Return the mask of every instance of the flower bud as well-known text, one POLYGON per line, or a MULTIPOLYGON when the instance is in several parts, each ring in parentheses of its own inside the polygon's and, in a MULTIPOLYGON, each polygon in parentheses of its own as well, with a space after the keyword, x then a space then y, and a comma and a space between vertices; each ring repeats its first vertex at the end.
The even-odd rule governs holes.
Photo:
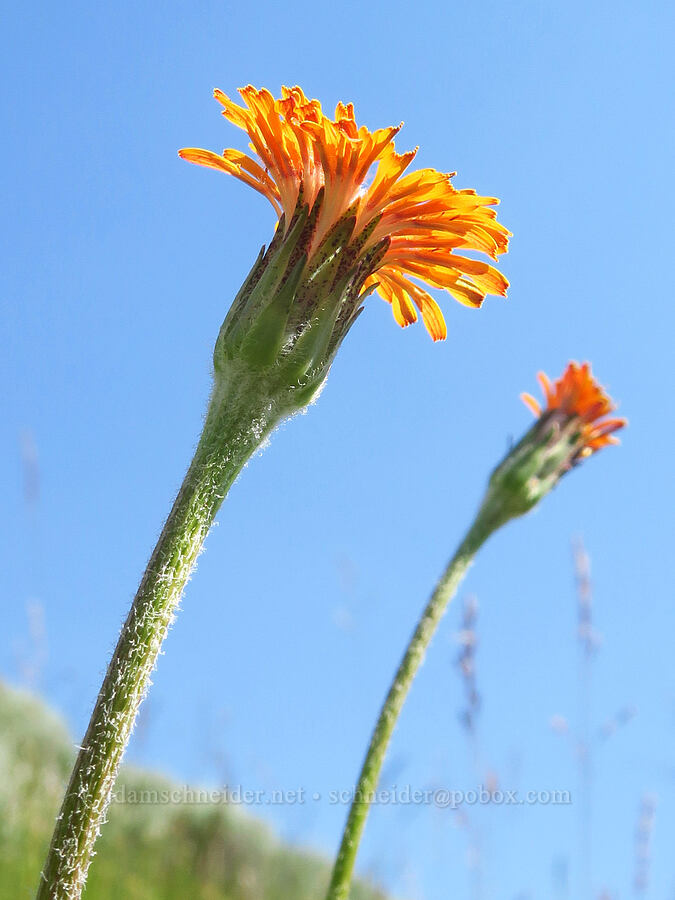
POLYGON ((618 443, 613 433, 627 424, 625 419, 604 418, 615 409, 613 402, 593 377, 588 363, 581 365, 571 362, 562 376, 553 386, 542 372, 539 376, 548 403, 544 410, 530 395, 523 395, 523 400, 538 416, 537 421, 492 473, 483 507, 483 514, 497 527, 512 518, 525 514, 553 489, 560 479, 583 459, 610 443, 618 443))

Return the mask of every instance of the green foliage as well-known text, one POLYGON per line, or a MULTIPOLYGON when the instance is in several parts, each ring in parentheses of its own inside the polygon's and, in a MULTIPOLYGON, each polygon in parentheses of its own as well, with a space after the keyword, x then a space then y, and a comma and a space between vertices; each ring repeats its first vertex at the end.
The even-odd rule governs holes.
MULTIPOLYGON (((113 803, 99 842, 85 893, 86 900, 291 900, 316 900, 324 895, 329 875, 328 862, 316 855, 289 848, 276 839, 270 829, 239 808, 225 804, 113 803)), ((35 697, 0 684, 0 900, 28 900, 33 897, 63 790, 75 756, 71 740, 62 722, 35 697)), ((123 767, 115 793, 121 796, 147 791, 156 796, 177 786, 159 776, 123 767)), ((352 900, 384 900, 384 894, 361 883, 353 889, 352 900)))

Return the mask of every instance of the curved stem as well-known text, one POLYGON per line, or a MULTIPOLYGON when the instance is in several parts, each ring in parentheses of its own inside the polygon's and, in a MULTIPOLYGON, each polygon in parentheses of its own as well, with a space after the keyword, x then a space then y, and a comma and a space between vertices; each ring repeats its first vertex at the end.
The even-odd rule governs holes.
POLYGON ((327 895, 325 900, 348 900, 356 856, 390 739, 413 680, 423 661, 427 648, 448 605, 481 545, 503 521, 491 514, 484 505, 439 581, 420 619, 397 671, 381 710, 366 754, 350 809, 327 895))
POLYGON ((215 387, 198 447, 145 572, 113 654, 63 800, 37 894, 37 900, 77 900, 82 893, 96 838, 101 828, 122 757, 130 737, 136 716, 150 683, 150 677, 186 583, 222 501, 244 464, 279 420, 270 415, 270 405, 251 400, 257 393, 241 383, 215 387))

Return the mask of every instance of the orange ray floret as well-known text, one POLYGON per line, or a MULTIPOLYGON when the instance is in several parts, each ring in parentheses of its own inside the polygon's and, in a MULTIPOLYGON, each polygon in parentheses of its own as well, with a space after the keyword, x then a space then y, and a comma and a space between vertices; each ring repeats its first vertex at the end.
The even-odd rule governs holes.
POLYGON ((542 372, 537 374, 546 400, 546 406, 544 410, 536 399, 527 393, 521 394, 521 398, 538 418, 546 411, 560 410, 571 418, 578 417, 582 423, 583 456, 587 456, 607 445, 620 443, 613 433, 627 424, 627 420, 622 418, 604 418, 614 412, 616 408, 614 402, 594 378, 589 363, 578 364, 570 361, 562 377, 552 384, 547 376, 542 372))
POLYGON ((279 217, 284 213, 286 225, 290 222, 302 187, 303 201, 313 206, 323 188, 322 201, 309 250, 310 258, 347 210, 356 212, 356 224, 352 240, 372 226, 364 250, 385 239, 389 241, 388 249, 364 285, 364 291, 374 287, 391 306, 396 320, 403 327, 415 321, 419 312, 433 340, 445 339, 448 330, 437 302, 415 280, 446 290, 462 304, 479 308, 487 294, 505 295, 509 282, 493 265, 460 255, 465 250, 482 252, 494 260, 507 249, 510 232, 496 220, 496 198, 477 195, 473 190, 456 190, 450 181, 453 175, 426 168, 403 175, 418 151, 397 154, 392 143, 401 126, 372 131, 356 124, 353 104, 338 103, 333 120, 325 115, 318 100, 309 100, 299 87, 282 88, 281 99, 249 85, 239 90, 245 105, 239 105, 217 89, 214 93, 227 119, 247 133, 254 156, 228 148, 221 154, 192 147, 178 151, 183 159, 232 174, 268 198, 279 217))

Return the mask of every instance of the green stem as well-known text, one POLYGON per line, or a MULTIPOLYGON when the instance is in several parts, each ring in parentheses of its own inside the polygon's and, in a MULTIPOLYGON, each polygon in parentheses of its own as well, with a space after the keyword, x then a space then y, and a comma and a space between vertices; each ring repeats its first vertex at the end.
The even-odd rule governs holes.
POLYGON ((63 800, 37 894, 37 900, 77 900, 82 893, 95 842, 101 828, 122 757, 163 642, 172 621, 186 583, 222 501, 244 464, 278 422, 271 403, 260 402, 260 386, 247 379, 215 387, 198 447, 145 572, 111 660, 63 800))
POLYGON ((350 809, 327 895, 325 900, 347 900, 357 853, 390 739, 414 678, 423 661, 428 646, 449 603, 482 544, 504 521, 485 503, 440 579, 420 619, 397 671, 381 710, 366 754, 350 809))

